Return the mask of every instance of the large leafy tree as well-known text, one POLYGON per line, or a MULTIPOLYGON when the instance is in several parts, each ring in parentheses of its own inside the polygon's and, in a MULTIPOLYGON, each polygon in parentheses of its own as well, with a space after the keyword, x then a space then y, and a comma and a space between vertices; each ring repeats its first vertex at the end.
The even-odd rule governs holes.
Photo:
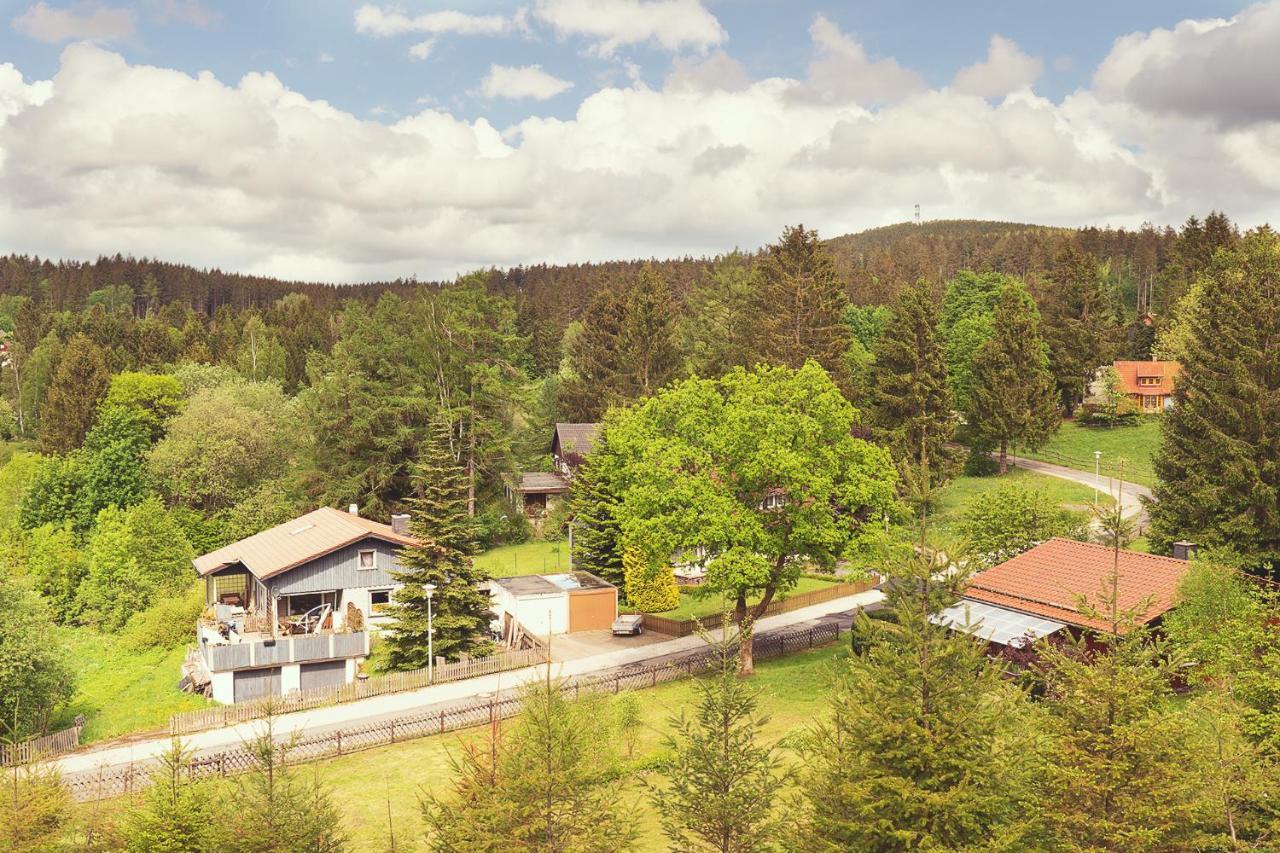
POLYGON ((842 313, 848 301, 845 285, 838 275, 833 258, 816 233, 798 225, 785 229, 779 241, 767 247, 758 264, 757 274, 759 281, 754 293, 749 318, 755 342, 753 360, 798 369, 809 360, 816 361, 841 383, 845 375, 845 355, 849 345, 849 334, 842 321, 842 313))
POLYGON ((1040 318, 1032 297, 1021 283, 1011 282, 1004 287, 993 319, 994 335, 980 346, 973 358, 974 385, 970 394, 969 423, 977 440, 999 446, 999 474, 1007 471, 1008 446, 1012 442, 1020 442, 1034 448, 1046 441, 1059 426, 1056 387, 1049 369, 1046 349, 1040 334, 1040 318))
MULTIPOLYGON (((609 448, 618 458, 611 485, 619 499, 617 512, 624 543, 641 548, 649 558, 666 561, 677 549, 703 549, 709 556, 706 591, 727 596, 739 621, 758 618, 778 594, 792 590, 807 565, 829 566, 862 542, 867 522, 876 523, 895 507, 896 472, 887 450, 852 435, 858 414, 819 364, 810 361, 798 370, 781 367, 739 368, 717 380, 691 379, 672 386, 609 424, 609 448)), ((751 645, 744 644, 741 661, 744 674, 752 671, 751 645)))
POLYGON ((6 570, 0 572, 0 600, 4 601, 5 615, 0 620, 0 739, 7 741, 18 740, 45 729, 54 710, 72 695, 74 684, 73 671, 51 623, 44 601, 6 570))
POLYGON ((805 766, 802 784, 807 807, 801 816, 800 847, 815 850, 968 850, 1002 838, 1008 847, 1023 820, 1019 812, 1019 788, 1024 782, 1016 723, 1021 697, 1003 676, 1002 668, 986 656, 986 645, 968 633, 968 627, 939 624, 932 616, 958 600, 967 573, 945 571, 932 549, 921 548, 890 568, 894 582, 887 587, 888 620, 870 620, 864 613, 855 627, 861 650, 838 666, 829 714, 804 742, 805 766))
POLYGON ((871 393, 870 420, 876 440, 890 448, 903 474, 920 470, 935 484, 947 479, 954 454, 947 447, 956 427, 943 354, 937 338, 937 311, 932 289, 926 281, 920 280, 902 290, 878 340, 871 375, 871 393))
POLYGON ((947 285, 941 305, 939 327, 947 370, 948 382, 957 409, 967 412, 974 383, 973 359, 979 347, 994 334, 993 318, 1002 290, 1013 279, 995 272, 976 273, 969 270, 961 270, 947 285))
POLYGON ((1269 560, 1280 565, 1280 469, 1274 461, 1280 457, 1280 238, 1267 228, 1248 234, 1235 248, 1220 251, 1199 283, 1202 290, 1196 310, 1185 317, 1188 327, 1182 370, 1175 387, 1175 407, 1162 419, 1163 440, 1154 461, 1159 480, 1151 508, 1153 542, 1162 548, 1179 539, 1231 546, 1253 556, 1257 565, 1269 560))
POLYGON ((417 472, 416 487, 421 496, 414 501, 409 531, 417 543, 401 549, 399 560, 401 569, 392 574, 403 585, 397 590, 391 611, 395 629, 387 637, 392 668, 411 669, 427 666, 431 652, 455 661, 461 653, 482 654, 492 650, 486 638, 491 604, 484 583, 489 576, 470 559, 475 544, 473 523, 467 512, 467 487, 465 474, 454 460, 450 446, 453 438, 446 423, 438 422, 432 444, 417 472), (435 586, 428 603, 427 584, 435 586))
POLYGON ((110 376, 104 354, 86 335, 78 334, 71 338, 64 350, 52 378, 47 397, 41 413, 40 440, 42 448, 50 452, 67 453, 79 447, 93 424, 98 403, 108 392, 110 376))

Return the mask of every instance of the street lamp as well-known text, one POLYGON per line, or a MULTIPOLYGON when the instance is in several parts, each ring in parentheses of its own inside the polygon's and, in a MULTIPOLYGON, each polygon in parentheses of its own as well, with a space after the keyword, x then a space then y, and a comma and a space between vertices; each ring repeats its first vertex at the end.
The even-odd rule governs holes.
POLYGON ((428 680, 430 685, 434 683, 434 671, 433 673, 434 660, 433 637, 434 633, 433 624, 432 601, 433 595, 436 589, 434 584, 429 583, 424 585, 424 590, 427 596, 428 612, 428 636, 429 658, 428 665, 429 675, 428 680))

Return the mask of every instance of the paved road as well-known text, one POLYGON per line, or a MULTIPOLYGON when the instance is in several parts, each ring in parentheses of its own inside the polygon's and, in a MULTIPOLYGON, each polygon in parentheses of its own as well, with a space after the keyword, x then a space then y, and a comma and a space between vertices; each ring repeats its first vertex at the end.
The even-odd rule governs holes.
MULTIPOLYGON (((276 721, 276 730, 283 739, 295 734, 310 735, 423 711, 436 711, 471 703, 478 698, 510 692, 531 679, 546 677, 545 666, 537 666, 342 704, 282 715, 276 721)), ((704 646, 700 637, 690 636, 653 644, 615 650, 592 656, 553 664, 553 674, 558 677, 609 675, 623 667, 674 660, 700 651, 704 646)), ((65 755, 55 762, 65 775, 96 772, 101 769, 151 761, 170 746, 169 736, 119 743, 106 743, 94 748, 65 755)), ((877 608, 884 599, 880 591, 872 591, 761 619, 756 626, 758 636, 824 621, 836 621, 847 627, 858 608, 877 608)), ((258 734, 261 723, 251 722, 192 734, 183 738, 184 744, 198 755, 240 746, 258 734)))
MULTIPOLYGON (((1113 499, 1118 499, 1126 517, 1133 519, 1139 531, 1145 528, 1148 520, 1144 500, 1152 499, 1152 491, 1147 487, 1132 483, 1124 483, 1123 491, 1119 491, 1119 484, 1109 478, 1103 478, 1101 482, 1101 491, 1111 495, 1113 499)), ((1093 474, 1046 462, 1019 457, 1009 456, 1009 462, 1019 467, 1042 474, 1072 481, 1093 489, 1098 487, 1093 474)))

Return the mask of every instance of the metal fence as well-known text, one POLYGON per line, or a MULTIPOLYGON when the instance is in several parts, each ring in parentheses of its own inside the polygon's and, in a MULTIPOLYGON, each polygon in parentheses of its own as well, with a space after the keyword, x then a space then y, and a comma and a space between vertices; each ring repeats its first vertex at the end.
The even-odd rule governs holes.
MULTIPOLYGON (((854 583, 836 583, 824 588, 791 595, 771 602, 760 618, 791 611, 868 591, 875 588, 877 582, 871 580, 854 583)), ((676 620, 652 614, 645 614, 644 628, 674 637, 683 637, 694 633, 699 624, 706 630, 713 630, 721 626, 722 614, 717 613, 698 619, 676 620)))
POLYGON ((454 681, 521 668, 545 662, 547 654, 545 645, 534 639, 532 647, 436 666, 432 677, 429 667, 360 679, 346 685, 291 692, 285 696, 218 706, 177 713, 170 717, 169 732, 175 736, 252 721, 268 715, 302 711, 386 694, 419 689, 430 685, 454 681))
MULTIPOLYGON (((495 696, 486 700, 437 711, 424 711, 292 741, 288 752, 290 763, 303 763, 432 735, 437 735, 513 717, 521 710, 519 698, 495 696)), ((628 667, 604 676, 585 677, 561 682, 561 690, 575 699, 584 692, 613 693, 651 687, 705 672, 714 661, 714 651, 704 650, 675 661, 652 665, 628 667)), ((74 798, 81 801, 109 798, 131 793, 148 785, 158 764, 155 760, 66 776, 65 781, 74 798)), ((840 628, 833 622, 755 638, 753 648, 755 660, 770 659, 836 641, 840 628)), ((251 750, 241 747, 200 756, 192 760, 187 771, 192 780, 224 777, 252 769, 256 761, 251 750)))
POLYGON ((0 766, 19 765, 53 757, 73 750, 78 747, 84 724, 84 717, 78 716, 74 725, 70 728, 44 736, 12 744, 0 744, 0 766))

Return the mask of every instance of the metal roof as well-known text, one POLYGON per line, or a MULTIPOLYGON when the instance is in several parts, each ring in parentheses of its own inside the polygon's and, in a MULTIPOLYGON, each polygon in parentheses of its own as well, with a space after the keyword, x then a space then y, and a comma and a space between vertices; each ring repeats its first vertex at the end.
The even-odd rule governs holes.
POLYGON ((263 531, 196 558, 192 562, 199 575, 206 576, 228 566, 240 563, 261 580, 272 577, 306 562, 364 539, 371 537, 402 545, 416 544, 413 538, 396 533, 391 526, 328 507, 323 507, 293 520, 263 531))
POLYGON ((493 579, 495 582, 516 596, 557 594, 586 589, 611 589, 613 585, 588 572, 582 571, 571 572, 543 575, 528 575, 493 579))
POLYGON ((935 624, 946 625, 960 631, 970 629, 973 636, 1002 645, 1023 646, 1028 639, 1033 641, 1049 635, 1066 627, 1064 623, 1015 611, 978 601, 964 599, 930 618, 935 624))
POLYGON ((600 428, 600 423, 556 423, 553 444, 558 441, 560 453, 565 454, 571 453, 581 456, 586 456, 592 449, 600 428))

